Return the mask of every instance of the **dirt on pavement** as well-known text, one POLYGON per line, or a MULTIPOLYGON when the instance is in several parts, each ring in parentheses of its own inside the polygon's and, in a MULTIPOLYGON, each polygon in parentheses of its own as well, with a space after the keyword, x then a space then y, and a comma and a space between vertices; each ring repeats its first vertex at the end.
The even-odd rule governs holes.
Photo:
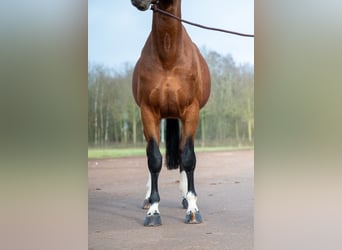
POLYGON ((195 173, 195 186, 198 197, 197 203, 203 219, 203 224, 189 225, 184 223, 186 210, 182 209, 181 202, 181 194, 178 188, 179 176, 179 170, 168 171, 164 165, 159 177, 159 191, 161 199, 159 208, 163 225, 156 227, 144 227, 143 222, 147 211, 140 208, 143 203, 148 172, 146 157, 138 157, 122 158, 88 161, 88 186, 89 248, 94 250, 103 249, 218 249, 249 250, 253 249, 253 215, 254 193, 254 150, 234 151, 197 153, 197 163, 195 173))

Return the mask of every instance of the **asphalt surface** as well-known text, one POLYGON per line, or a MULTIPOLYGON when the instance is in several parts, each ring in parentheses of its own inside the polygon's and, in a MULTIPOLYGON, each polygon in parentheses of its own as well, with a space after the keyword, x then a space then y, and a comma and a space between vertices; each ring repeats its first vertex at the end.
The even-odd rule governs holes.
POLYGON ((88 243, 89 249, 214 249, 249 250, 253 249, 253 216, 254 194, 254 151, 248 151, 240 151, 197 153, 197 164, 195 172, 195 186, 198 196, 197 204, 200 210, 203 220, 203 224, 189 225, 184 223, 186 210, 182 209, 180 192, 178 188, 179 171, 175 170, 169 171, 163 166, 159 179, 159 191, 161 199, 159 208, 163 225, 156 227, 143 227, 146 210, 140 209, 143 202, 148 172, 146 157, 123 158, 88 161, 88 192, 89 232, 88 243))

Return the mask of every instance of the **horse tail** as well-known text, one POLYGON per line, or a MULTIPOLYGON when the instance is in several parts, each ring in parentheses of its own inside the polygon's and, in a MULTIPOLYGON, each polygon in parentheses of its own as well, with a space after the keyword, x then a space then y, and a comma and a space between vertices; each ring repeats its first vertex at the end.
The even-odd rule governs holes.
POLYGON ((178 119, 166 119, 166 165, 169 170, 178 168, 180 164, 180 157, 179 148, 180 134, 179 123, 178 119))

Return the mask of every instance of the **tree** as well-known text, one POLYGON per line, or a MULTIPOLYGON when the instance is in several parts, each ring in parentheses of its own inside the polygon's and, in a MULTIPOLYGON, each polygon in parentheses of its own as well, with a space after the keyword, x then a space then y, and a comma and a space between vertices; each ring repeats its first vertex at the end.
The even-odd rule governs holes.
MULTIPOLYGON (((254 77, 253 66, 247 64, 243 65, 236 65, 233 59, 230 55, 223 56, 216 52, 204 50, 203 53, 210 68, 212 86, 211 91, 211 95, 207 104, 201 111, 201 115, 196 137, 200 141, 202 146, 209 145, 238 145, 246 143, 252 144, 254 133, 254 77)), ((102 65, 94 64, 89 64, 88 75, 88 139, 89 145, 101 146, 108 145, 125 145, 130 144, 137 145, 144 142, 143 132, 139 109, 134 100, 131 87, 131 83, 133 68, 130 64, 126 64, 123 71, 118 72, 113 69, 107 68, 102 65)))

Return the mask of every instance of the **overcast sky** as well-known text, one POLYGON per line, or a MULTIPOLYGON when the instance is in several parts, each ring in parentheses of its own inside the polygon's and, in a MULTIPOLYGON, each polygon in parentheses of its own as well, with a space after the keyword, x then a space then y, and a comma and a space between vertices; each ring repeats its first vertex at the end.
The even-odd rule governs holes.
MULTIPOLYGON (((151 29, 152 17, 152 10, 142 12, 133 7, 130 0, 88 0, 88 60, 92 63, 100 63, 116 69, 121 69, 124 63, 129 63, 134 64, 139 57, 142 48, 151 29)), ((213 1, 203 0, 182 0, 182 18, 208 26, 236 31, 243 33, 254 34, 254 0, 217 0, 213 1)), ((242 37, 213 31, 205 30, 185 24, 185 27, 193 40, 199 48, 205 47, 209 50, 214 50, 224 55, 231 54, 237 64, 249 63, 254 65, 254 38, 242 37)))

